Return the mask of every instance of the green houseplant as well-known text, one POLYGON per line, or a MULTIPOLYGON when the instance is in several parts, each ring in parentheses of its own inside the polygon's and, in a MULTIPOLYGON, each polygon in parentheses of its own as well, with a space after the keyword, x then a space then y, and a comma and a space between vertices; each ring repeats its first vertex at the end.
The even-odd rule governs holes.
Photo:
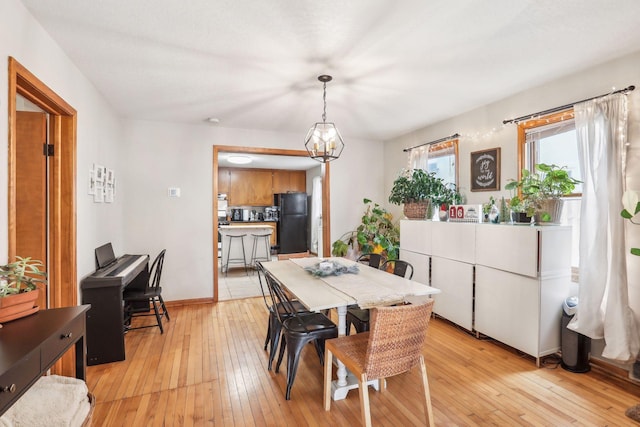
POLYGON ((389 202, 397 205, 404 204, 404 213, 407 218, 418 219, 424 219, 428 210, 430 202, 437 203, 436 200, 449 190, 448 189, 441 178, 436 177, 435 173, 429 173, 421 169, 415 169, 411 170, 403 170, 394 182, 389 198, 389 202))
POLYGON ((39 292, 37 285, 39 283, 46 283, 46 273, 42 270, 44 266, 41 261, 33 260, 29 257, 23 258, 16 255, 16 261, 4 265, 0 265, 0 321, 3 322, 16 319, 36 312, 39 308, 35 305, 39 292))
POLYGON ((541 163, 535 165, 535 171, 522 170, 522 176, 520 180, 512 180, 504 187, 508 190, 518 190, 520 199, 528 214, 532 213, 538 217, 537 222, 558 222, 562 208, 562 201, 560 197, 570 194, 581 181, 572 178, 565 166, 561 167, 554 164, 547 164, 541 163))
POLYGON ((392 214, 382 207, 366 198, 362 200, 367 207, 361 219, 361 223, 356 230, 346 233, 332 244, 332 254, 335 256, 346 256, 350 246, 355 249, 358 248, 361 253, 382 253, 389 259, 397 259, 399 246, 399 230, 398 225, 394 224, 392 214))

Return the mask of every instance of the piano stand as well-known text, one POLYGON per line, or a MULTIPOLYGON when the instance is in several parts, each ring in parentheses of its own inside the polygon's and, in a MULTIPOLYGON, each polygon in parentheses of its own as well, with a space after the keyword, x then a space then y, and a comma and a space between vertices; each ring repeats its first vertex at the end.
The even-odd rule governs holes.
POLYGON ((91 304, 91 308, 87 313, 87 333, 87 366, 125 360, 125 352, 124 337, 125 329, 122 293, 125 287, 145 288, 148 281, 148 256, 144 256, 144 261, 129 274, 124 275, 106 276, 97 272, 84 278, 81 282, 82 298, 82 304, 91 304))

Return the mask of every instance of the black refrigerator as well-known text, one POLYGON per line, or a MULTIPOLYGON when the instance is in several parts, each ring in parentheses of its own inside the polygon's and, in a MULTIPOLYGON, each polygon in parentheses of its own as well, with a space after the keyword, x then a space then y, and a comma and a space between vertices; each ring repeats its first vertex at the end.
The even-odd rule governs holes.
POLYGON ((274 205, 278 207, 278 222, 277 226, 278 252, 284 254, 305 252, 308 250, 307 237, 308 221, 307 194, 302 192, 297 193, 286 193, 274 194, 274 205))

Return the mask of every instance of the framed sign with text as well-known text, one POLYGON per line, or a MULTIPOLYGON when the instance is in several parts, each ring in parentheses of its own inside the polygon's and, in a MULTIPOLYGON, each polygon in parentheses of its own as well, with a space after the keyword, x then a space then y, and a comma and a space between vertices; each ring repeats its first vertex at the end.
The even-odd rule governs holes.
POLYGON ((487 150, 471 152, 471 191, 495 191, 500 190, 500 147, 487 150))

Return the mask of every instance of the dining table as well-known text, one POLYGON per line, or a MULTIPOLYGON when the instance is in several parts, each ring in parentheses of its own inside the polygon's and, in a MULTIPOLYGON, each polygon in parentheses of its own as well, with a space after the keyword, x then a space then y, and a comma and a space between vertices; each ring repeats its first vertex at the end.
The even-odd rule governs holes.
MULTIPOLYGON (((261 263, 263 267, 293 296, 310 311, 321 311, 335 308, 338 316, 338 327, 339 335, 346 335, 346 315, 348 306, 357 306, 364 309, 380 306, 388 306, 411 301, 415 302, 441 292, 439 289, 408 279, 341 257, 320 258, 314 257, 307 257, 261 263)), ((340 400, 346 398, 348 391, 358 387, 358 380, 350 374, 342 363, 338 360, 337 379, 332 382, 332 400, 340 400)), ((377 391, 377 380, 370 383, 377 391)))

